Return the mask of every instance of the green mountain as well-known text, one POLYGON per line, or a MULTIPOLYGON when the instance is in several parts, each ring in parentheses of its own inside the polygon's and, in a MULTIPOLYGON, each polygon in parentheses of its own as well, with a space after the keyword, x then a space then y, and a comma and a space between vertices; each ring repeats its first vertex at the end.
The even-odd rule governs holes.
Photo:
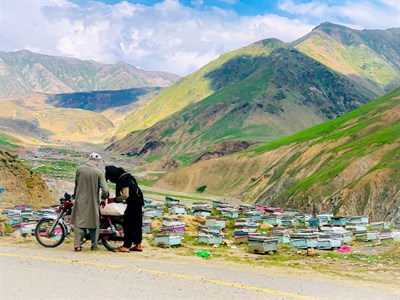
POLYGON ((87 91, 108 90, 114 90, 149 87, 163 87, 168 86, 180 78, 178 75, 164 72, 153 72, 140 70, 128 64, 120 62, 115 64, 102 64, 92 61, 84 61, 72 58, 51 56, 34 53, 27 50, 21 50, 14 52, 6 52, 0 51, 0 67, 2 71, 0 75, 0 98, 29 94, 36 92, 55 94, 87 91))
POLYGON ((400 86, 399 50, 396 46, 396 38, 400 33, 399 29, 357 31, 327 22, 315 28, 310 34, 288 45, 276 39, 265 40, 226 54, 160 92, 160 94, 123 121, 107 149, 139 156, 151 162, 166 155, 181 163, 186 163, 228 154, 240 150, 252 144, 269 141, 286 136, 344 114, 375 98, 394 86, 400 86), (321 45, 322 41, 330 46, 321 45))
POLYGON ((373 91, 379 94, 389 91, 400 86, 400 28, 396 28, 384 30, 355 30, 342 26, 326 22, 317 27, 304 37, 294 42, 293 46, 300 51, 336 71, 343 74, 373 91))
POLYGON ((374 220, 395 220, 400 214, 400 88, 391 93, 369 103, 349 113, 288 137, 237 153, 220 158, 203 161, 169 172, 157 182, 156 186, 176 190, 193 192, 202 186, 206 193, 239 197, 245 201, 275 206, 296 208, 311 211, 313 203, 317 206, 318 212, 334 212, 341 215, 356 214, 367 214, 374 220))
POLYGON ((46 103, 56 107, 73 108, 79 108, 94 111, 101 112, 107 109, 128 105, 143 99, 148 99, 155 96, 160 91, 160 87, 146 87, 144 88, 137 88, 112 91, 113 90, 105 91, 98 91, 74 93, 68 93, 52 95, 47 98, 46 103))

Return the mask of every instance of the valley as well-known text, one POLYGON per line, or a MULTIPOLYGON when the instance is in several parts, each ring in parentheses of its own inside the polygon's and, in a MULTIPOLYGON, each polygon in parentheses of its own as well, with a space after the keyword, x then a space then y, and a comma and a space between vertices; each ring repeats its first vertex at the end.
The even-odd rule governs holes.
POLYGON ((0 299, 130 299, 302 299, 400 299, 400 59, 399 0, 326 1, 296 0, 53 0, 49 1, 3 1, 0 6, 0 178, 0 299), (87 163, 93 151, 104 172, 107 165, 121 167, 134 176, 143 194, 143 202, 136 187, 129 187, 129 203, 118 203, 118 212, 112 212, 117 186, 132 182, 127 175, 118 172, 116 183, 108 181, 109 201, 87 204, 87 191, 97 189, 82 179, 76 199, 74 193, 77 167, 87 163), (90 239, 89 220, 99 212, 99 240, 90 239), (79 244, 77 226, 86 234, 79 244), (73 222, 76 211, 83 222, 73 222))
POLYGON ((303 37, 288 44, 276 39, 266 39, 224 54, 185 77, 159 72, 147 72, 123 63, 108 65, 68 58, 47 56, 25 50, 1 54, 3 68, 10 76, 2 87, 0 125, 2 150, 12 154, 10 160, 21 161, 30 172, 44 179, 56 199, 71 188, 75 168, 93 151, 101 153, 108 163, 124 166, 137 177, 154 198, 180 193, 186 197, 225 199, 236 203, 241 202, 309 210, 314 204, 319 211, 333 208, 336 214, 368 214, 372 219, 393 221, 398 218, 400 205, 398 155, 399 144, 398 111, 400 76, 400 56, 395 40, 400 37, 400 29, 376 30, 356 30, 330 23, 323 23, 303 37), (14 86, 11 82, 25 86, 14 86))

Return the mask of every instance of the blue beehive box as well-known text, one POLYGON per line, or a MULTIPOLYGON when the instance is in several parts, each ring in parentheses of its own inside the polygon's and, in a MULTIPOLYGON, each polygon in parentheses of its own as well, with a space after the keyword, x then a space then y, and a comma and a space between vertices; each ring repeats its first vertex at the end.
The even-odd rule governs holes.
POLYGON ((185 215, 187 214, 187 210, 186 207, 179 205, 181 206, 176 205, 172 205, 174 206, 171 206, 168 210, 170 214, 181 214, 185 215))
POLYGON ((368 231, 364 230, 366 231, 355 231, 354 234, 356 240, 363 241, 371 241, 378 240, 378 231, 368 231))
POLYGON ((167 196, 165 197, 166 201, 166 205, 168 206, 173 205, 175 205, 179 204, 180 200, 172 198, 172 197, 167 196))
POLYGON ((193 215, 196 216, 202 216, 207 217, 211 215, 211 211, 210 210, 202 209, 197 209, 193 211, 193 215))
POLYGON ((297 233, 295 234, 290 234, 290 243, 292 248, 298 248, 303 249, 312 248, 316 248, 318 244, 318 234, 312 233, 297 233))
POLYGON ((335 217, 331 217, 331 225, 334 226, 344 226, 349 222, 349 218, 344 216, 333 216, 335 217))
POLYGON ((316 216, 319 220, 319 224, 322 225, 329 224, 331 220, 332 214, 319 214, 316 216))
POLYGON ((262 218, 262 223, 265 224, 270 224, 274 226, 277 226, 282 225, 282 221, 281 217, 274 215, 270 215, 262 218))
POLYGON ((287 209, 285 209, 283 213, 284 216, 287 217, 294 217, 300 214, 301 213, 297 210, 287 209))
POLYGON ((329 250, 341 247, 342 246, 342 242, 340 239, 328 238, 322 238, 318 239, 317 249, 325 250, 329 250))
POLYGON ((238 218, 239 214, 239 212, 237 210, 233 209, 222 209, 221 212, 223 218, 229 218, 234 219, 238 218))
POLYGON ((201 243, 209 245, 220 244, 222 243, 223 239, 223 234, 208 234, 203 232, 199 232, 198 235, 198 241, 201 243))
POLYGON ((159 247, 166 247, 177 246, 181 245, 182 239, 182 235, 171 233, 159 233, 155 235, 155 244, 159 247))
POLYGON ((283 218, 282 221, 282 226, 289 227, 291 227, 299 225, 299 223, 298 219, 294 218, 283 218))
POLYGON ((349 219, 349 223, 358 224, 363 224, 365 225, 369 223, 369 219, 368 216, 350 216, 349 219))
POLYGON ((264 254, 269 252, 271 251, 276 252, 277 248, 277 244, 279 243, 278 239, 274 237, 253 236, 248 238, 249 253, 250 252, 260 254, 264 254))
POLYGON ((226 221, 225 219, 215 218, 207 218, 206 221, 205 225, 208 226, 213 227, 217 227, 221 229, 225 228, 226 226, 226 221))
POLYGON ((319 219, 315 218, 313 218, 309 220, 309 225, 310 227, 314 227, 314 228, 319 226, 319 219))

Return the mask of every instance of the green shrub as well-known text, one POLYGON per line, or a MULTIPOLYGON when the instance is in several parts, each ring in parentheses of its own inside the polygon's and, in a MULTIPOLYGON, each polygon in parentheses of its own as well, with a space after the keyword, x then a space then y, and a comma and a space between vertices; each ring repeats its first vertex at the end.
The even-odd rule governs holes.
POLYGON ((201 186, 196 189, 196 192, 202 193, 206 190, 207 186, 205 185, 201 186))

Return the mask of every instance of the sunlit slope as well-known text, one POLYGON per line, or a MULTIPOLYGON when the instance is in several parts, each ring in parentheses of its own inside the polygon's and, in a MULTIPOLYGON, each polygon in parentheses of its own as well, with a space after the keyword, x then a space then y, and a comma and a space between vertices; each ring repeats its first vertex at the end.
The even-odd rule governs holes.
POLYGON ((344 114, 375 98, 372 93, 350 80, 294 49, 279 48, 272 51, 269 56, 250 57, 244 55, 231 59, 214 71, 207 73, 211 86, 224 87, 203 100, 190 105, 173 115, 142 131, 133 132, 124 139, 111 145, 111 149, 126 153, 142 153, 142 149, 150 143, 157 144, 158 148, 153 147, 146 152, 147 156, 163 154, 172 156, 179 161, 193 161, 207 152, 215 153, 224 141, 243 141, 254 143, 269 141, 286 136, 344 114), (238 78, 234 84, 227 85, 234 73, 238 78))
POLYGON ((16 137, 19 139, 35 140, 35 139, 47 134, 46 131, 39 127, 39 121, 34 112, 18 105, 13 102, 4 100, 0 102, 1 109, 0 110, 0 131, 8 133, 12 136, 16 137))
POLYGON ((39 120, 39 126, 48 132, 48 137, 53 140, 72 141, 80 141, 84 142, 97 143, 101 141, 103 137, 109 130, 113 128, 113 124, 105 117, 99 113, 78 109, 57 108, 53 109, 36 112, 36 115, 39 120))
POLYGON ((400 86, 400 28, 381 30, 355 30, 342 26, 329 23, 323 23, 306 36, 294 42, 294 46, 302 52, 332 69, 341 73, 351 78, 369 89, 378 93, 386 92, 392 89, 400 86))
POLYGON ((171 86, 162 90, 159 95, 145 106, 136 112, 131 116, 120 126, 119 131, 120 136, 130 132, 145 129, 176 112, 180 111, 188 105, 199 101, 227 86, 233 84, 242 78, 236 77, 234 73, 231 76, 223 85, 213 86, 210 79, 205 75, 215 70, 231 59, 242 55, 251 57, 262 56, 267 56, 275 49, 279 47, 285 47, 284 43, 275 39, 271 39, 256 43, 251 45, 223 55, 197 71, 181 79, 171 86))
POLYGON ((238 196, 247 201, 275 206, 290 207, 310 210, 314 203, 320 212, 333 211, 342 214, 368 214, 374 219, 394 219, 400 212, 400 88, 391 93, 367 104, 343 116, 285 138, 233 155, 196 163, 188 167, 169 172, 157 182, 156 186, 191 192, 202 186, 206 186, 206 192, 213 194, 238 196))
POLYGON ((78 109, 53 108, 48 106, 44 109, 36 109, 41 106, 35 101, 28 101, 23 107, 15 103, 20 103, 17 99, 15 102, 4 100, 0 102, 1 108, 0 113, 0 131, 7 133, 21 141, 25 144, 36 144, 40 141, 80 141, 96 143, 100 142, 108 131, 113 130, 113 124, 105 117, 99 113, 78 109))

